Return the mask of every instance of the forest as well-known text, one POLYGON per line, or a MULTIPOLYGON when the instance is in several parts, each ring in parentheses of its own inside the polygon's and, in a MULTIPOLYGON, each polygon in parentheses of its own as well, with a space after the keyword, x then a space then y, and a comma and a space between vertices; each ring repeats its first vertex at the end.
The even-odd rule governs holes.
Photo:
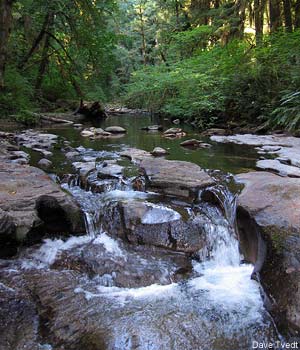
POLYGON ((205 0, 113 0, 95 1, 75 0, 31 1, 1 0, 0 25, 0 85, 1 91, 0 102, 1 116, 13 115, 20 121, 30 121, 30 111, 40 109, 53 110, 60 107, 60 101, 96 100, 147 109, 152 112, 187 120, 202 128, 218 124, 247 125, 252 124, 267 128, 297 130, 300 125, 300 115, 297 107, 300 101, 300 0, 209 1, 205 0))

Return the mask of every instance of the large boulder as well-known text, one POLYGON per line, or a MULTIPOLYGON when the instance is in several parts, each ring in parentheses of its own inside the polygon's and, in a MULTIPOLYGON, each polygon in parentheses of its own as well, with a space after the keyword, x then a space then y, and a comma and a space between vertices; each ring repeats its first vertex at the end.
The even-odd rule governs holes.
POLYGON ((300 178, 285 178, 266 172, 252 172, 236 176, 237 181, 246 184, 238 199, 237 218, 241 247, 246 259, 256 264, 254 274, 259 275, 267 293, 275 303, 268 305, 273 313, 279 326, 283 330, 287 328, 296 336, 300 330, 300 178))
POLYGON ((199 190, 214 184, 214 180, 196 164, 182 161, 171 161, 160 158, 156 158, 145 157, 139 164, 142 172, 146 178, 146 184, 149 189, 169 195, 184 197, 187 199, 195 199, 199 190))
POLYGON ((14 242, 16 245, 26 241, 34 241, 38 240, 44 235, 48 233, 65 234, 78 234, 85 231, 84 214, 72 197, 63 191, 41 170, 35 167, 18 165, 2 162, 0 165, 0 192, 1 226, 1 245, 14 242))
POLYGON ((168 206, 154 204, 149 202, 133 201, 123 201, 116 203, 110 203, 103 212, 106 214, 100 219, 104 229, 111 234, 120 237, 125 241, 135 244, 151 245, 188 253, 194 253, 198 251, 203 247, 205 240, 204 228, 205 220, 201 215, 186 217, 188 213, 180 214, 183 209, 178 211, 168 206))

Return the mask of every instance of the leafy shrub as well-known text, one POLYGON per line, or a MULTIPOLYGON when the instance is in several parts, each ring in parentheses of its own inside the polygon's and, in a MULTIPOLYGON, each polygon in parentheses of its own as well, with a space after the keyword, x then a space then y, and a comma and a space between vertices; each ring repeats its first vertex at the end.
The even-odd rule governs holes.
POLYGON ((286 92, 280 101, 280 104, 271 114, 273 118, 271 121, 271 125, 277 127, 277 126, 285 128, 290 131, 292 131, 300 128, 300 91, 294 92, 286 92))

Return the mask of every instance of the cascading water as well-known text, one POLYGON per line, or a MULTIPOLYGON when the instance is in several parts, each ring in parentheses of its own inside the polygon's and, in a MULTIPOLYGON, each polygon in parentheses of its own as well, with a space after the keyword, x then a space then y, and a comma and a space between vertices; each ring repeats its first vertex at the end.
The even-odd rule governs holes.
MULTIPOLYGON (((102 230, 101 219, 105 213, 108 204, 124 201, 139 201, 149 203, 149 211, 140 221, 145 225, 163 224, 166 219, 162 217, 161 207, 169 220, 178 220, 182 214, 178 212, 167 203, 161 203, 161 199, 157 194, 133 191, 129 182, 120 181, 111 186, 107 186, 104 193, 95 193, 81 189, 75 182, 71 186, 63 185, 80 203, 86 215, 87 235, 80 237, 73 237, 65 241, 59 240, 48 240, 37 250, 24 257, 22 269, 48 269, 56 261, 63 258, 65 253, 77 262, 84 258, 96 271, 91 277, 83 274, 71 291, 70 298, 81 305, 77 318, 83 319, 103 336, 102 330, 105 329, 105 349, 114 350, 178 350, 183 348, 187 350, 238 350, 251 349, 253 341, 276 341, 278 337, 272 321, 264 308, 260 295, 259 285, 250 278, 253 267, 242 263, 235 231, 235 198, 224 185, 212 189, 222 203, 224 214, 216 207, 201 201, 196 206, 195 210, 190 208, 185 211, 192 215, 200 211, 199 220, 204 218, 203 227, 205 234, 205 247, 198 252, 196 259, 192 261, 193 270, 189 277, 178 282, 170 280, 168 276, 178 268, 167 259, 171 252, 163 251, 158 254, 149 248, 139 249, 110 236, 102 230), (155 277, 158 270, 160 275, 155 277)), ((72 301, 68 308, 72 309, 72 301)))

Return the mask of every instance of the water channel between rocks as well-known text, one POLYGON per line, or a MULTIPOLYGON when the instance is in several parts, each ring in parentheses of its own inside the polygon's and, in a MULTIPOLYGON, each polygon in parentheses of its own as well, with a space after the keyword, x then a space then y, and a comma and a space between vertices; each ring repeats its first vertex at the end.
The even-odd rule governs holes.
MULTIPOLYGON (((214 144, 210 149, 186 150, 178 144, 187 138, 199 138, 191 128, 185 127, 189 134, 185 139, 166 140, 158 133, 147 133, 139 128, 158 122, 146 116, 122 116, 108 118, 101 127, 108 125, 119 125, 127 128, 127 134, 120 139, 92 141, 82 138, 77 130, 70 128, 47 129, 71 142, 71 147, 80 147, 77 162, 94 157, 100 165, 104 160, 116 160, 125 167, 128 175, 125 179, 106 182, 103 193, 92 193, 89 188, 83 189, 75 178, 61 186, 76 198, 85 212, 88 235, 65 239, 47 239, 42 245, 29 248, 23 253, 14 269, 32 276, 35 281, 35 291, 44 305, 48 305, 55 320, 51 325, 47 324, 42 349, 102 349, 120 350, 131 349, 151 350, 168 349, 238 350, 251 349, 253 341, 274 343, 279 338, 272 320, 263 305, 259 283, 250 279, 253 266, 242 262, 235 230, 235 198, 228 188, 234 188, 229 173, 237 173, 254 169, 257 153, 249 147, 230 144, 214 144), (170 198, 151 192, 134 191, 131 184, 134 168, 128 161, 121 160, 119 153, 127 146, 150 151, 157 146, 167 148, 170 153, 168 159, 189 161, 199 165, 204 169, 219 170, 210 172, 217 179, 226 215, 218 208, 199 199, 192 205, 177 198, 170 198), (189 221, 201 229, 204 242, 199 250, 188 255, 156 246, 140 245, 139 239, 132 245, 132 236, 122 237, 121 231, 126 222, 126 212, 131 220, 143 207, 147 207, 130 230, 138 226, 157 227, 164 229, 164 225, 171 223, 185 227, 189 221), (122 213, 118 216, 120 205, 122 213)), ((54 153, 54 172, 60 176, 71 171, 71 162, 66 160, 58 150, 54 153)), ((37 156, 32 152, 32 163, 36 164, 37 156)), ((13 275, 18 272, 6 272, 13 275)))

